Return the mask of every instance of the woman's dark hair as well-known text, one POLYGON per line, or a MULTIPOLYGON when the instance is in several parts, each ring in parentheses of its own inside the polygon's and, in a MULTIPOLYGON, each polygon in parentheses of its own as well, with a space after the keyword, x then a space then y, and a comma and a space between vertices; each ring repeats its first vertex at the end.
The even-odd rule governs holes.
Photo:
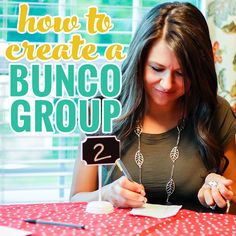
POLYGON ((131 134, 132 134, 138 120, 142 120, 145 110, 144 73, 144 65, 151 46, 160 39, 164 39, 175 54, 180 65, 185 81, 190 81, 190 90, 184 94, 185 111, 192 124, 201 156, 208 170, 222 173, 227 166, 227 162, 217 136, 214 133, 214 126, 212 118, 217 106, 217 78, 215 70, 212 47, 207 24, 203 15, 196 7, 189 3, 182 3, 176 2, 158 5, 150 10, 141 22, 134 36, 129 48, 128 54, 122 66, 123 85, 119 99, 122 105, 122 114, 119 120, 114 124, 114 133, 121 141, 123 150, 128 146, 131 134), (226 161, 222 169, 222 160, 226 161))

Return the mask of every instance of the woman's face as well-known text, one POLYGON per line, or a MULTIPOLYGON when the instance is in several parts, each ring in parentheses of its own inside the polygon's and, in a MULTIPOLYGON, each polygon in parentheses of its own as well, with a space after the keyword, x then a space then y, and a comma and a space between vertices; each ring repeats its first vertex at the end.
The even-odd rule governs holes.
POLYGON ((168 46, 164 39, 162 39, 153 44, 153 45, 149 52, 145 65, 144 72, 144 88, 145 88, 148 105, 150 107, 162 106, 164 108, 172 108, 176 105, 179 98, 185 93, 184 84, 184 79, 178 62, 176 57, 174 53, 168 46))

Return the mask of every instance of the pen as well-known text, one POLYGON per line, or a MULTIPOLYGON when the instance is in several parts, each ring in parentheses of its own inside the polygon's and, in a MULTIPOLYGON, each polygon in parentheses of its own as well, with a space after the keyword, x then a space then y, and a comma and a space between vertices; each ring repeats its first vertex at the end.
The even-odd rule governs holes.
POLYGON ((56 222, 51 221, 39 220, 28 219, 24 220, 25 222, 37 224, 45 224, 50 225, 63 226, 67 227, 76 228, 85 229, 85 225, 75 224, 68 223, 56 222))
POLYGON ((131 176, 126 168, 123 163, 121 159, 119 159, 121 158, 117 159, 115 163, 116 163, 116 164, 120 170, 122 172, 123 172, 126 177, 131 181, 133 181, 132 177, 131 176))
POLYGON ((227 203, 226 214, 228 214, 230 209, 230 205, 231 205, 229 200, 227 200, 226 203, 227 203))

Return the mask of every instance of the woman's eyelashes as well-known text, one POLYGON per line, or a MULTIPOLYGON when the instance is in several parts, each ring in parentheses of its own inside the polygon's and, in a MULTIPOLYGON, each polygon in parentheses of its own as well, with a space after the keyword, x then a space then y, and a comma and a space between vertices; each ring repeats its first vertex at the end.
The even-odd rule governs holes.
MULTIPOLYGON (((159 67, 150 65, 151 68, 154 72, 161 73, 167 72, 167 69, 163 68, 164 67, 159 67)), ((183 77, 183 75, 181 71, 176 70, 176 71, 173 72, 173 75, 176 77, 183 77)))
POLYGON ((183 76, 182 72, 179 71, 175 71, 176 76, 180 77, 184 77, 183 76))
POLYGON ((155 71, 156 72, 162 72, 166 69, 158 67, 150 65, 151 69, 155 71))

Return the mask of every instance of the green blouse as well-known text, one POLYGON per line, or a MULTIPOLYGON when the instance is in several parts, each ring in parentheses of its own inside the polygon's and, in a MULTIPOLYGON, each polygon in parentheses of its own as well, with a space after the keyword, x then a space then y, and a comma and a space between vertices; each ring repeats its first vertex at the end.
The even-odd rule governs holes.
MULTIPOLYGON (((162 134, 155 134, 141 133, 141 151, 144 157, 144 162, 142 166, 142 183, 145 187, 146 195, 149 203, 165 203, 167 195, 166 192, 166 186, 171 174, 172 162, 169 157, 171 149, 176 145, 177 137, 177 129, 176 127, 162 134)), ((197 196, 199 190, 203 184, 206 176, 208 172, 199 153, 198 147, 191 124, 187 122, 185 128, 181 133, 179 148, 179 158, 176 160, 174 172, 175 190, 169 199, 171 203, 184 205, 185 207, 190 208, 187 206, 200 205, 197 196)), ((217 133, 219 136, 221 142, 224 148, 235 135, 236 131, 236 119, 231 108, 226 100, 220 97, 218 97, 219 103, 214 117, 216 124, 217 133)), ((138 147, 138 139, 135 133, 132 137, 132 143, 122 157, 122 160, 133 178, 137 182, 139 182, 139 169, 134 160, 134 157, 138 147)), ((111 175, 110 181, 113 181, 123 175, 116 166, 111 175)))

